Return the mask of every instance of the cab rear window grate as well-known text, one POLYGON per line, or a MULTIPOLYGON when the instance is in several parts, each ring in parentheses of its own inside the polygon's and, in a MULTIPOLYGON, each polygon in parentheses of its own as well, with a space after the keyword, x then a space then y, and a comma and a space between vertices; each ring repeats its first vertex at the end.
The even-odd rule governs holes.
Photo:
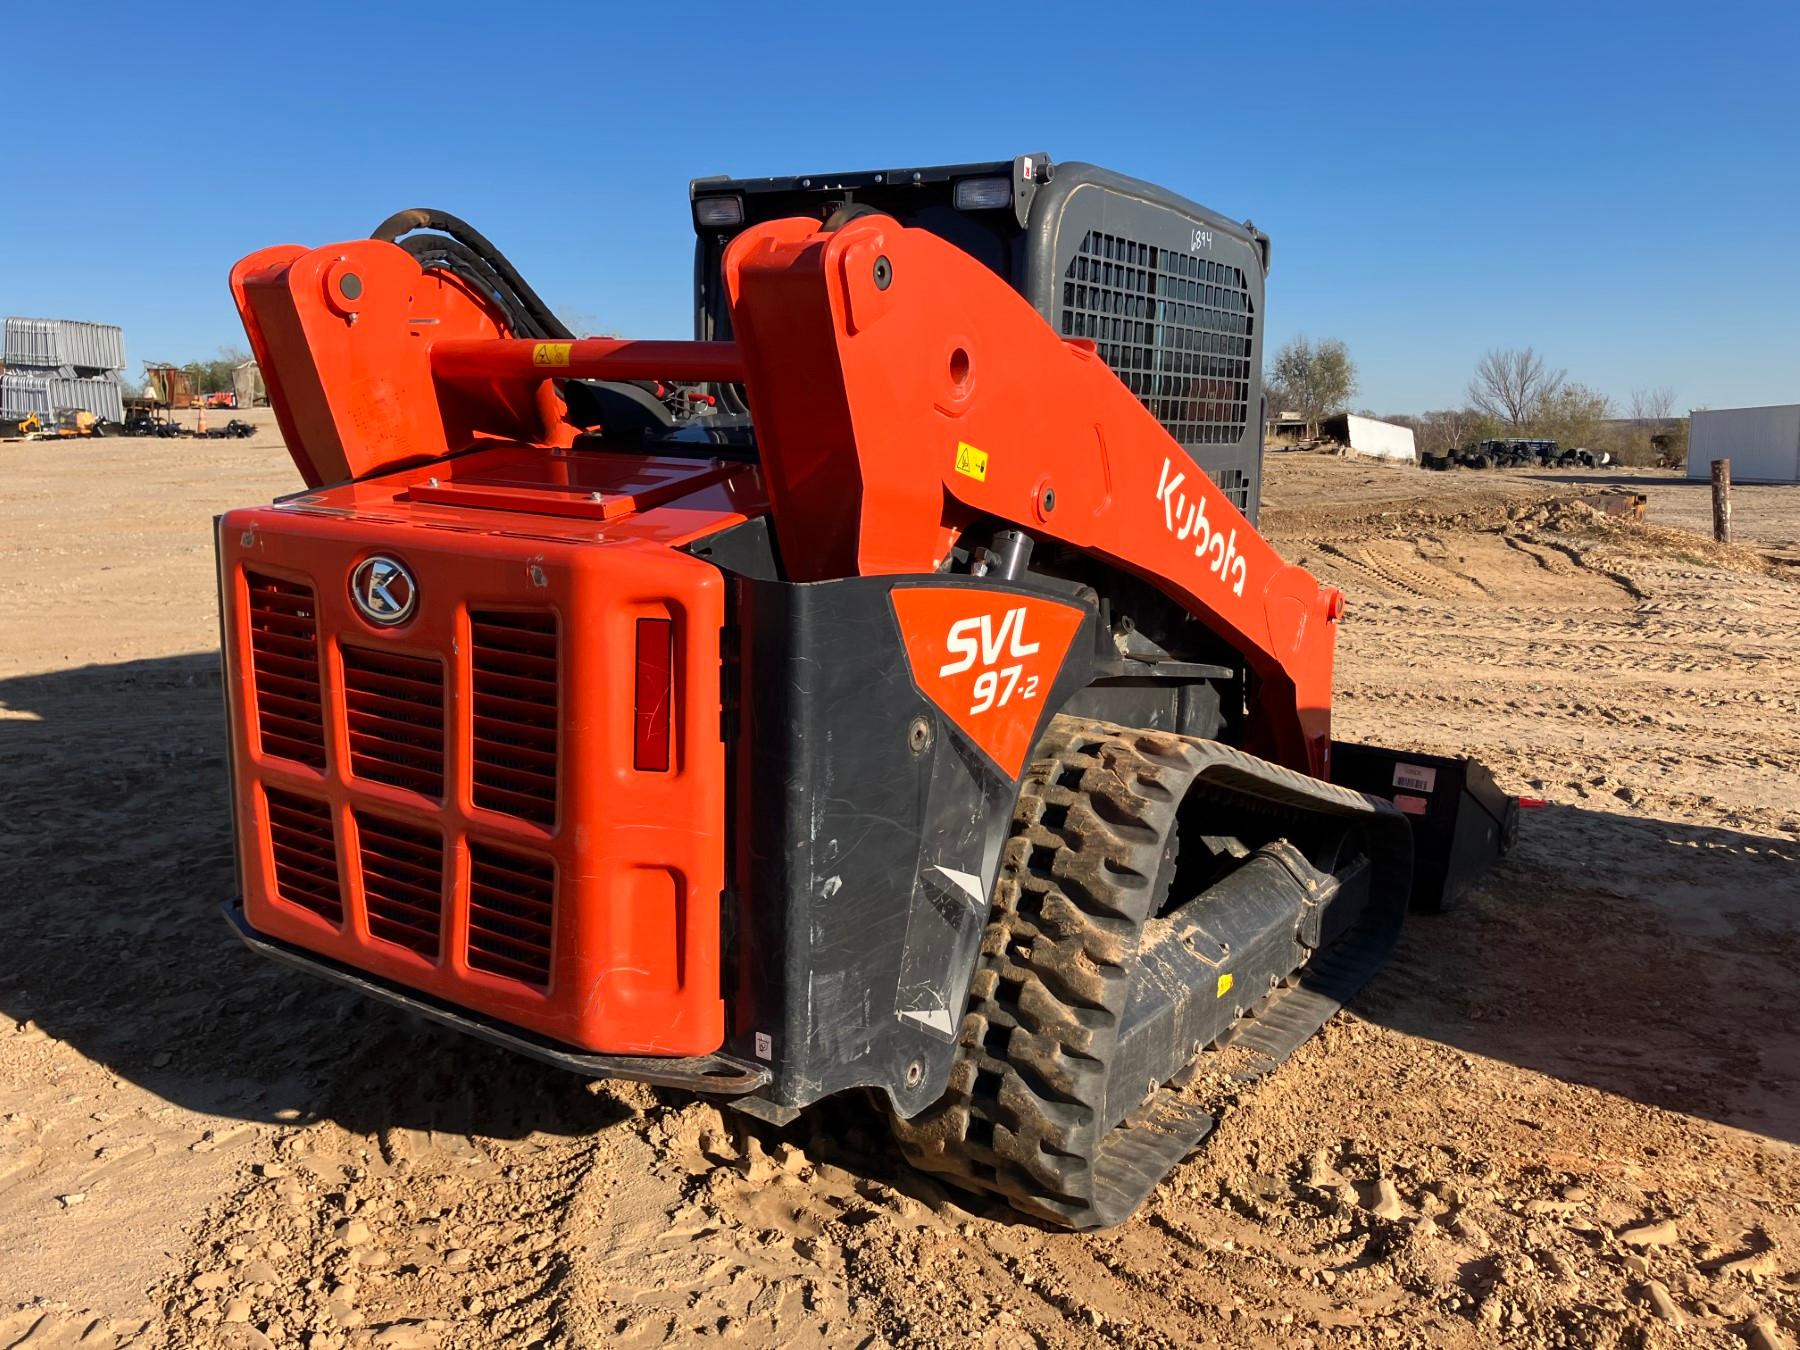
POLYGON ((439 801, 443 795, 444 765, 444 668, 439 658, 350 646, 342 647, 344 693, 351 772, 358 778, 399 787, 439 801))
POLYGON ((1241 510, 1248 511, 1250 489, 1250 481, 1248 476, 1242 469, 1232 468, 1222 468, 1209 471, 1215 482, 1230 501, 1241 510))
POLYGON ((318 654, 315 597, 311 586, 247 571, 249 627, 258 735, 262 753, 323 770, 326 759, 318 654))
POLYGON ((1188 449, 1238 443, 1249 425, 1255 308, 1243 271, 1226 263, 1093 230, 1064 270, 1061 310, 1062 335, 1094 341, 1099 355, 1179 443, 1188 449))
POLYGON ((442 836, 437 830, 418 827, 357 811, 355 815, 359 845, 358 852, 367 924, 372 937, 407 948, 435 961, 439 954, 442 907, 442 836))
POLYGON ((273 788, 264 788, 264 793, 277 897, 338 925, 342 923, 342 907, 331 806, 322 801, 273 788))
POLYGON ((558 786, 558 725, 559 665, 557 617, 549 611, 471 611, 472 751, 472 792, 474 805, 550 828, 556 817, 558 786))
POLYGON ((468 959, 469 967, 541 987, 548 984, 554 914, 555 867, 548 859, 497 848, 471 839, 469 846, 470 861, 468 959))

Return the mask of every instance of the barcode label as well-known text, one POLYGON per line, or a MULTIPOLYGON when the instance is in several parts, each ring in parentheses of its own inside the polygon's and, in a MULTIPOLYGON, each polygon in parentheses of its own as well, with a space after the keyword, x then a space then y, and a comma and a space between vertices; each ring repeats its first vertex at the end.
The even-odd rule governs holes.
POLYGON ((1397 764, 1394 769, 1393 784, 1396 788, 1405 789, 1409 791, 1431 793, 1435 787, 1436 770, 1435 768, 1404 764, 1397 764))

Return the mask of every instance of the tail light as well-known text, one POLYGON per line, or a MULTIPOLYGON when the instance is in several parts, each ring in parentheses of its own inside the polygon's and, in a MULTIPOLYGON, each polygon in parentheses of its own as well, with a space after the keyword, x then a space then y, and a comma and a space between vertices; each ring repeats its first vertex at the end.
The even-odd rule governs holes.
POLYGON ((634 764, 637 770, 663 772, 670 768, 670 724, 672 697, 673 622, 666 619, 639 619, 636 625, 636 665, 634 715, 634 764))

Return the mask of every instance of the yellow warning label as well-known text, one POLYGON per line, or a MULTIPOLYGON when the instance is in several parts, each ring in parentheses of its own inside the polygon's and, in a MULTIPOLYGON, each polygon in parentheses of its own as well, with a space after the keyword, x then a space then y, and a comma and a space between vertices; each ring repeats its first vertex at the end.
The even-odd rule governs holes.
POLYGON ((985 482, 989 458, 987 453, 965 442, 958 442, 955 464, 956 473, 985 482))
POLYGON ((571 363, 571 354, 572 342, 542 342, 534 345, 533 352, 533 364, 537 367, 568 367, 571 363))
POLYGON ((1228 972, 1217 977, 1215 998, 1222 998, 1230 991, 1234 984, 1233 976, 1228 972))

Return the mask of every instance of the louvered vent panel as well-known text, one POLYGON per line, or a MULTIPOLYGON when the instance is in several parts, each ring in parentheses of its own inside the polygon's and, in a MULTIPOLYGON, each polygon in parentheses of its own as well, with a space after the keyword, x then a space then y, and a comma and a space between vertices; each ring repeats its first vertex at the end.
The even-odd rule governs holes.
POLYGON ((371 935, 435 959, 439 954, 442 906, 442 838, 437 830, 416 827, 358 811, 355 815, 366 918, 371 935))
MULTIPOLYGON (((1191 450, 1241 442, 1253 416, 1255 306, 1244 271, 1225 263, 1095 230, 1089 232, 1065 270, 1061 309, 1063 335, 1094 340, 1099 355, 1179 443, 1191 450)), ((1249 508, 1248 480, 1219 483, 1235 505, 1249 508)))
POLYGON ((262 751, 318 769, 325 766, 325 754, 314 591, 307 585, 247 571, 249 622, 257 722, 262 751))
POLYGON ((277 894, 281 899, 308 910, 338 925, 343 919, 331 808, 324 802, 272 788, 264 788, 277 894))
POLYGON ((436 658, 348 646, 342 649, 351 772, 358 777, 407 789, 433 799, 442 799, 444 771, 444 676, 442 662, 436 658))
POLYGON ((549 827, 555 822, 558 786, 558 639, 556 615, 548 612, 471 612, 473 711, 472 738, 472 792, 475 805, 549 827))
POLYGON ((503 850, 472 840, 469 845, 471 866, 469 906, 468 964, 473 968, 542 986, 549 982, 555 872, 550 860, 503 850))

